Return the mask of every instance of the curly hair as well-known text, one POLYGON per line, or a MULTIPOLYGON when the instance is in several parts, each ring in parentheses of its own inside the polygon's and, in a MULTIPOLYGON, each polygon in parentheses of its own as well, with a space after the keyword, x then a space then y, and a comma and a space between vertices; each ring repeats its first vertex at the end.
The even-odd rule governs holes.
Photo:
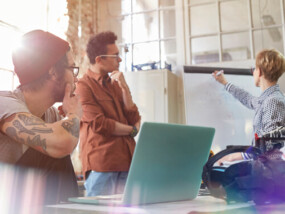
POLYGON ((98 34, 91 37, 88 42, 86 51, 90 62, 91 64, 95 64, 95 58, 100 55, 103 55, 107 53, 107 45, 112 44, 114 44, 117 39, 117 37, 114 33, 110 31, 105 31, 107 32, 102 32, 98 34))
POLYGON ((268 81, 273 82, 277 82, 280 77, 285 71, 285 63, 284 56, 278 51, 274 49, 265 49, 258 53, 258 54, 256 58, 256 67, 260 69, 261 72, 268 81))

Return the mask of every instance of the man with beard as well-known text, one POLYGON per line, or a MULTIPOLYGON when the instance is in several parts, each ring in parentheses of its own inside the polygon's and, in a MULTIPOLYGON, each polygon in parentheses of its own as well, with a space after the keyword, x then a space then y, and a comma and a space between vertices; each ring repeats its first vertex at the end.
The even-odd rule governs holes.
POLYGON ((130 91, 124 77, 123 73, 119 71, 119 63, 122 61, 119 55, 119 50, 115 43, 117 36, 112 32, 102 32, 90 38, 86 48, 90 63, 90 68, 84 76, 77 82, 77 91, 80 96, 83 112, 80 127, 80 148, 83 171, 86 180, 85 185, 88 196, 115 194, 122 193, 125 185, 135 146, 135 142, 134 138, 140 129, 140 117, 137 106, 133 102, 130 91))
MULTIPOLYGON (((51 204, 66 201, 68 197, 77 195, 78 191, 76 179, 70 158, 70 155, 78 143, 79 133, 79 125, 82 111, 78 96, 73 94, 78 73, 79 67, 75 67, 73 58, 68 43, 52 34, 39 30, 34 30, 23 35, 21 46, 13 52, 12 58, 14 66, 14 70, 18 77, 21 85, 14 91, 0 91, 0 163, 13 165, 21 179, 17 178, 14 187, 19 195, 24 189, 24 180, 26 171, 31 168, 36 169, 36 173, 40 176, 45 183, 43 199, 40 203, 51 204), (55 102, 62 102, 61 110, 59 113, 52 107, 55 102)), ((27 198, 19 198, 20 201, 27 198)))

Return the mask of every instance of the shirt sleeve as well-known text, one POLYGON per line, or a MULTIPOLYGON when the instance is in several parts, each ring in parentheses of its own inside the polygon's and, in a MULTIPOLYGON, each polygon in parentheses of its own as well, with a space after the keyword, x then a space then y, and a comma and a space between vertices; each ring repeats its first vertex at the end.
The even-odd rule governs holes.
POLYGON ((8 92, 5 94, 0 94, 0 120, 3 120, 16 113, 25 112, 29 112, 28 108, 27 107, 23 101, 14 97, 12 92, 8 92))
POLYGON ((243 160, 248 160, 253 159, 253 155, 249 153, 243 152, 241 153, 243 160))
POLYGON ((134 103, 134 106, 132 108, 128 109, 124 108, 126 107, 123 108, 124 112, 129 124, 132 125, 133 125, 139 121, 141 117, 140 116, 137 106, 134 103))
POLYGON ((258 98, 252 95, 248 92, 236 86, 231 83, 227 83, 225 86, 225 89, 231 94, 245 106, 250 109, 255 109, 257 106, 257 100, 258 98))
POLYGON ((141 118, 141 117, 139 113, 138 108, 135 103, 131 108, 127 109, 124 104, 123 99, 122 91, 118 84, 115 85, 116 89, 116 93, 119 99, 122 106, 122 108, 124 112, 124 114, 127 120, 129 125, 133 125, 138 122, 141 118))
POLYGON ((83 82, 78 82, 76 91, 80 96, 80 100, 82 105, 83 115, 81 119, 81 122, 85 123, 89 123, 93 131, 99 134, 105 135, 107 136, 111 136, 114 131, 115 127, 115 120, 108 118, 104 115, 104 112, 98 102, 94 97, 91 90, 88 85, 83 82))

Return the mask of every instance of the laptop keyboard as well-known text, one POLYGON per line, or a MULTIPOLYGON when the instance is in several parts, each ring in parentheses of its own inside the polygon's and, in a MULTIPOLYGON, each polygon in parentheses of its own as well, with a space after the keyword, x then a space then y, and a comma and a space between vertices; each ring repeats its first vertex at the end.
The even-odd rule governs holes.
POLYGON ((123 196, 123 194, 117 194, 113 195, 103 195, 88 197, 88 199, 101 200, 118 200, 118 201, 122 200, 123 196))

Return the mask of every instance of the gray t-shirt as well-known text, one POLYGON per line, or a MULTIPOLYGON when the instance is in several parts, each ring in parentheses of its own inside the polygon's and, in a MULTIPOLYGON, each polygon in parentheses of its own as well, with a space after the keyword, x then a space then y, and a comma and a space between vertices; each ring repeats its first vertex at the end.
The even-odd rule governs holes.
MULTIPOLYGON (((3 120, 16 113, 25 112, 30 112, 26 105, 24 97, 20 89, 17 89, 13 91, 0 91, 0 123, 3 120)), ((4 133, 0 132, 0 162, 3 162, 13 164, 21 157, 26 150, 27 146, 17 142, 5 135, 4 133)), ((45 116, 45 122, 50 123, 56 122, 61 119, 60 115, 59 115, 53 106, 46 111, 45 116)))

